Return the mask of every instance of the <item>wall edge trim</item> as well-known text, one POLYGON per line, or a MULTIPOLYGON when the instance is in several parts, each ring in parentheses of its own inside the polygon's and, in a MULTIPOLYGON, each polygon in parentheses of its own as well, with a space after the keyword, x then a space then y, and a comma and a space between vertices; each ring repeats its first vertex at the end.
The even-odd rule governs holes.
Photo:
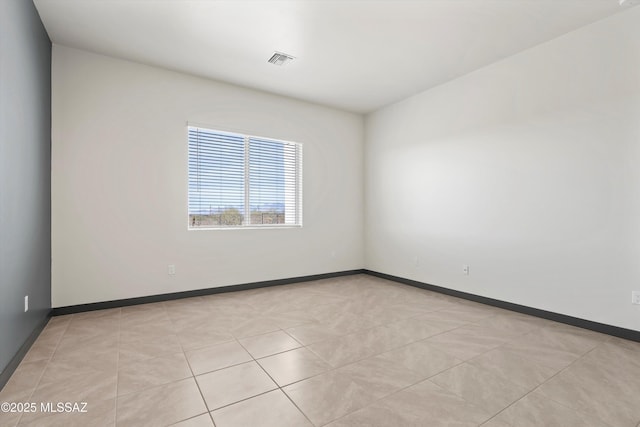
POLYGON ((423 289, 480 303, 540 318, 566 324, 609 335, 633 341, 640 342, 640 331, 633 330, 588 320, 554 312, 544 310, 469 293, 401 277, 375 271, 364 269, 364 274, 366 274, 423 289))
POLYGON ((67 306, 52 308, 52 316, 64 315, 104 309, 124 307, 128 306, 181 299, 186 298, 253 289, 297 283, 351 275, 361 274, 365 273, 363 269, 350 270, 335 272, 272 280, 247 283, 243 284, 231 285, 170 293, 99 302, 67 306))

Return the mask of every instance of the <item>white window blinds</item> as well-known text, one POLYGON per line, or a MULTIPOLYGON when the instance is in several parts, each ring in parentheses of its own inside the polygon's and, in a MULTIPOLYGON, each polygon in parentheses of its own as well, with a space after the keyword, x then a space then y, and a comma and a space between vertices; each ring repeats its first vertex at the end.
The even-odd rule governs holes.
POLYGON ((302 149, 301 144, 243 135, 189 126, 188 130, 189 160, 189 187, 188 196, 189 228, 257 227, 298 226, 302 225, 302 149))

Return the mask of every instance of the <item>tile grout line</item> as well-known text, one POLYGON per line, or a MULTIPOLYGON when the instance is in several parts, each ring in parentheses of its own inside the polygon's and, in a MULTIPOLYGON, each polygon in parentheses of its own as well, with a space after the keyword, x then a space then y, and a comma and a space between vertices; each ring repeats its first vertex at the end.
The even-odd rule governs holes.
MULTIPOLYGON (((284 387, 279 384, 260 363, 249 351, 244 345, 238 341, 238 342, 253 359, 253 360, 271 380, 279 388, 271 390, 261 394, 265 394, 279 389, 296 408, 309 422, 312 426, 316 426, 315 425, 298 405, 291 398, 284 390, 284 387)), ((292 348, 291 350, 287 350, 282 352, 260 358, 260 359, 264 359, 268 357, 274 356, 276 354, 280 354, 288 352, 286 351, 297 350, 292 348)), ((281 329, 286 335, 294 339, 298 344, 302 345, 302 343, 294 338, 285 331, 281 329)), ((296 347, 299 348, 305 348, 303 347, 296 347)), ((261 395, 256 395, 255 397, 261 395)), ((269 333, 271 332, 266 332, 269 333)), ((304 380, 299 380, 302 381, 304 380)))
MULTIPOLYGON (((214 372, 225 370, 225 369, 249 363, 254 362, 258 365, 273 382, 277 388, 272 389, 231 403, 218 407, 210 411, 205 399, 205 404, 210 415, 214 411, 231 406, 238 403, 248 400, 254 397, 260 396, 280 388, 276 381, 269 375, 250 352, 240 343, 238 338, 234 336, 234 340, 227 342, 232 342, 234 341, 243 348, 252 359, 252 360, 242 362, 231 365, 201 374, 199 376, 205 375, 214 372)), ((274 331, 270 332, 266 332, 265 334, 275 332, 274 331)), ((250 338, 254 336, 245 337, 245 338, 250 338)), ((263 334, 253 335, 258 336, 263 334)), ((187 360, 190 366, 190 363, 187 358, 187 360)), ((213 347, 217 345, 213 345, 213 347)), ((204 401, 204 395, 203 398, 204 401)))
MULTIPOLYGON (((214 427, 216 427, 215 422, 212 415, 199 383, 194 372, 188 357, 187 356, 186 351, 182 343, 178 338, 178 342, 181 348, 186 361, 190 371, 191 371, 192 377, 197 387, 204 404, 207 411, 206 412, 211 420, 214 427)), ((173 326, 176 326, 171 316, 167 312, 167 316, 168 316, 173 326)), ((203 415, 204 414, 199 414, 195 416, 203 415)), ((162 306, 164 307, 166 311, 166 307, 162 306)), ((181 420, 180 422, 185 420, 181 420)))
MULTIPOLYGON (((253 359, 253 360, 262 370, 273 382, 277 387, 277 389, 271 390, 261 394, 265 394, 275 390, 281 391, 287 398, 305 418, 309 421, 312 426, 316 426, 309 418, 306 413, 304 413, 301 409, 291 398, 280 385, 266 370, 252 354, 239 342, 239 343, 249 354, 253 359)), ((302 344, 296 340, 292 337, 297 343, 302 344)), ((302 346, 297 348, 303 348, 302 346)), ((269 355, 264 357, 270 357, 269 355)), ((256 395, 255 397, 260 395, 256 395)), ((289 334, 286 335, 290 336, 289 334)))
MULTIPOLYGON (((425 381, 428 381, 438 387, 442 388, 442 387, 430 380, 440 374, 449 370, 467 363, 472 359, 502 347, 508 344, 509 340, 507 342, 503 343, 496 347, 484 351, 469 359, 463 360, 459 363, 446 368, 418 381, 379 398, 371 402, 363 407, 349 413, 343 415, 335 420, 330 421, 329 423, 338 420, 358 411, 370 406, 379 401, 401 392, 415 385, 425 381)), ((423 339, 414 341, 396 348, 386 351, 380 354, 406 347, 417 342, 426 341, 432 337, 444 334, 466 326, 473 325, 473 322, 467 322, 457 327, 444 331, 438 333, 423 339)), ((469 401, 464 397, 452 392, 454 394, 475 407, 479 407, 477 404, 469 401)), ((357 363, 368 358, 365 358, 331 370, 335 370, 353 363, 357 363)), ((483 422, 483 424, 496 416, 506 408, 503 408, 502 410, 483 422)), ((529 392, 510 404, 509 406, 528 395, 529 392)), ((439 350, 452 357, 456 357, 445 351, 439 350)), ((490 316, 479 320, 483 320, 494 316, 490 316)), ((509 381, 512 384, 519 386, 519 385, 509 381)), ((532 330, 526 333, 534 332, 532 330)))
MULTIPOLYGON (((599 342, 596 346, 578 357, 578 358, 552 376, 545 380, 529 393, 526 395, 533 393, 545 384, 568 369, 573 366, 581 360, 586 356, 594 351, 601 346, 604 342, 599 342)), ((540 394, 543 398, 551 401, 575 412, 587 416, 592 416, 596 418, 605 425, 612 427, 609 423, 603 421, 600 417, 593 414, 585 413, 581 410, 576 409, 569 406, 564 403, 559 401, 544 394, 540 394)))
MULTIPOLYGON (((306 379, 312 378, 329 372, 336 371, 344 367, 361 362, 370 358, 379 356, 379 355, 406 347, 420 341, 425 341, 432 337, 444 334, 466 326, 472 325, 472 322, 466 322, 451 329, 445 330, 429 336, 425 338, 409 342, 400 346, 389 349, 382 352, 353 361, 341 366, 335 367, 311 349, 307 349, 331 366, 329 370, 306 379)), ((435 376, 441 373, 467 362, 466 360, 461 360, 461 362, 437 372, 432 375, 415 382, 393 392, 389 394, 376 399, 363 407, 350 412, 330 421, 326 424, 330 423, 345 417, 353 413, 370 406, 377 402, 390 396, 405 390, 415 385, 424 381, 428 381, 435 376)), ((379 327, 386 327, 388 326, 378 324, 376 326, 359 331, 344 335, 343 337, 348 335, 355 334, 379 327)), ((448 309, 447 308, 431 311, 435 312, 448 309)), ((492 348, 481 354, 494 350, 496 348, 492 348)), ((303 379, 291 384, 304 381, 305 379, 303 379)), ((495 316, 493 315, 479 320, 481 320, 495 316)), ((444 352, 452 357, 456 357, 448 353, 444 352)), ((402 319, 399 321, 406 320, 407 319, 402 319)))
MULTIPOLYGON (((462 361, 459 363, 451 366, 447 368, 441 370, 429 376, 407 385, 394 391, 393 392, 375 399, 366 405, 348 413, 344 414, 339 417, 324 424, 324 425, 329 424, 336 421, 346 417, 358 411, 365 409, 382 400, 404 391, 414 386, 423 382, 428 381, 438 387, 443 388, 436 384, 431 382, 430 379, 448 370, 456 367, 466 363, 466 361, 462 361)), ((363 359, 331 370, 336 370, 350 365, 356 363, 358 363, 366 359, 363 359)), ((392 351, 406 346, 402 346, 395 349, 389 350, 392 351)), ((406 369, 412 372, 416 372, 408 368, 406 369)), ((475 406, 478 406, 470 402, 468 402, 475 406)))
MULTIPOLYGON (((339 366, 334 366, 328 361, 309 347, 313 345, 336 339, 340 339, 348 336, 357 334, 381 327, 387 327, 384 325, 379 325, 359 331, 347 334, 337 338, 332 338, 310 344, 304 347, 332 367, 330 370, 335 370, 348 365, 362 361, 368 358, 378 356, 385 353, 402 348, 403 348, 420 341, 425 341, 436 336, 439 336, 469 325, 469 323, 466 323, 454 328, 438 332, 425 338, 420 339, 403 344, 397 347, 395 347, 361 358, 339 366)), ((486 352, 493 350, 492 348, 486 352)), ((454 358, 456 356, 450 355, 454 358)))
MULTIPOLYGON (((583 357, 593 351, 603 343, 599 343, 599 344, 579 357, 568 365, 561 369, 550 377, 546 379, 524 395, 518 399, 512 402, 508 405, 495 414, 489 420, 485 421, 485 423, 494 418, 528 396, 532 394, 537 390, 543 385, 557 376, 573 365, 577 362, 583 357)), ((545 399, 549 400, 560 405, 577 413, 583 413, 580 411, 578 411, 562 403, 550 398, 545 395, 540 396, 545 399)), ((609 424, 602 421, 607 427, 609 424)), ((522 356, 523 358, 527 359, 526 357, 522 356)), ((543 327, 539 329, 545 329, 543 327)), ((549 366, 542 364, 545 366, 549 367, 549 366)), ((598 417, 599 421, 601 419, 598 417)))

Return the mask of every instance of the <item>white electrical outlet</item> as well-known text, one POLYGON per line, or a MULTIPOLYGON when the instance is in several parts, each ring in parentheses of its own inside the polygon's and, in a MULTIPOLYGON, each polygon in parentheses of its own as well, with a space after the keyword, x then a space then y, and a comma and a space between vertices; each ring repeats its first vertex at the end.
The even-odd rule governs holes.
POLYGON ((27 294, 24 298, 24 312, 27 312, 29 308, 29 303, 28 296, 27 294))
POLYGON ((470 273, 470 269, 469 265, 463 265, 463 274, 465 275, 469 275, 470 273))
POLYGON ((640 305, 640 291, 632 291, 632 303, 640 305))
POLYGON ((176 273, 175 265, 168 265, 168 274, 171 275, 175 275, 176 273))

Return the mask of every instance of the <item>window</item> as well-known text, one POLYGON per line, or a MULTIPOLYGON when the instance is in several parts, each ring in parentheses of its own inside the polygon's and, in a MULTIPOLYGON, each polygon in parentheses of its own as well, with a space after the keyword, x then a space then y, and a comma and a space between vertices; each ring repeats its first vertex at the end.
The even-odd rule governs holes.
POLYGON ((302 145, 295 143, 188 126, 188 209, 190 229, 209 228, 275 227, 302 226, 302 145))

